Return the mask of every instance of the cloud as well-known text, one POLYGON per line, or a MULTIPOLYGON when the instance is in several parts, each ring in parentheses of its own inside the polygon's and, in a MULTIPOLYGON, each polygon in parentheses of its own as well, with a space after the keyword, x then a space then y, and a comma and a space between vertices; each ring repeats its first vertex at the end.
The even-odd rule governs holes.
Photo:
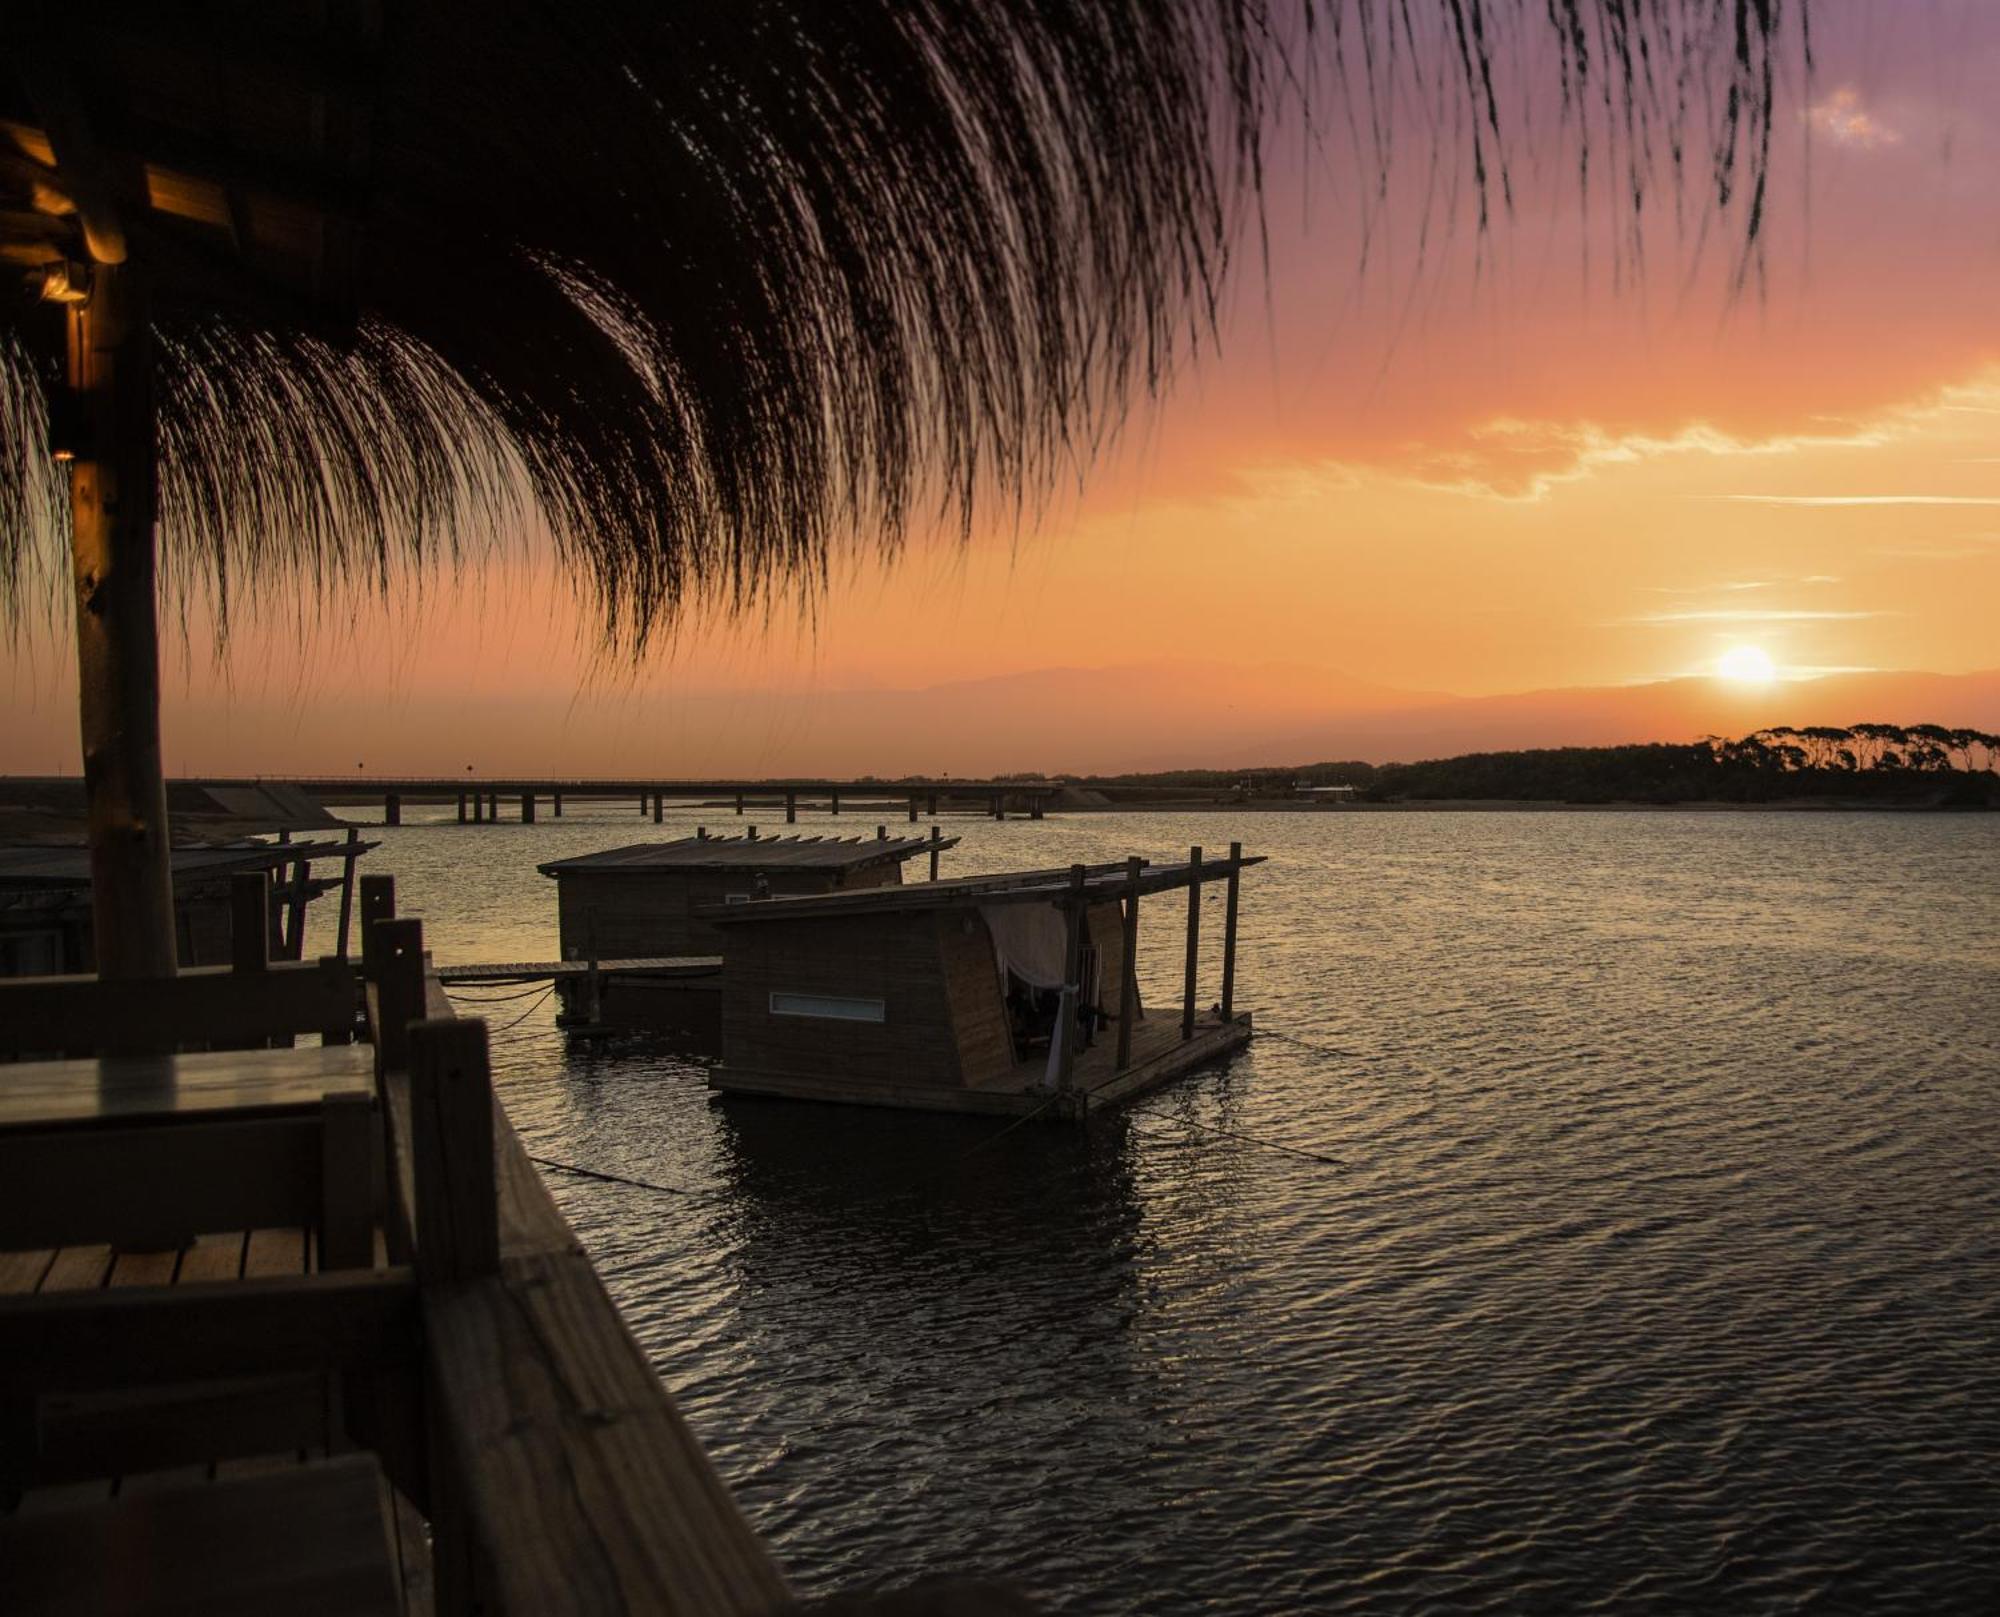
POLYGON ((1775 506, 1828 507, 1927 506, 2000 506, 2000 496, 1934 495, 1928 494, 1810 495, 1787 495, 1756 493, 1727 493, 1697 497, 1775 506))
POLYGON ((1766 624, 1813 621, 1851 621, 1882 618, 1892 614, 1868 610, 1739 609, 1711 609, 1648 614, 1623 620, 1623 624, 1658 627, 1698 624, 1766 624))
POLYGON ((1862 150, 1872 150, 1895 145, 1901 140, 1901 135, 1864 107, 1858 90, 1851 85, 1839 87, 1808 109, 1807 118, 1813 131, 1839 146, 1862 150))

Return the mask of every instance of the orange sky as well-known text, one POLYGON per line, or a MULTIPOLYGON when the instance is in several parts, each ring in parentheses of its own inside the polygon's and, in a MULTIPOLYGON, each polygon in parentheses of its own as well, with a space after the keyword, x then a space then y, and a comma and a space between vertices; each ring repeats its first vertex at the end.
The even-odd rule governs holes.
MULTIPOLYGON (((1518 210, 1482 244, 1465 228, 1413 252, 1420 203, 1403 184, 1364 235, 1337 139, 1306 161, 1295 131, 1271 191, 1270 297, 1256 265, 1237 283, 1222 346, 1030 532, 914 546, 894 569, 854 560, 809 623, 691 630, 638 670, 603 666, 590 644, 588 613, 532 555, 490 564, 475 588, 433 580, 421 604, 362 605, 298 643, 294 623, 245 600, 231 658, 217 665, 199 606, 168 678, 168 766, 186 772, 433 766, 442 748, 499 769, 787 771, 831 746, 828 693, 1044 670, 1198 660, 1252 671, 1271 664, 1327 671, 1327 703, 1338 707, 1346 682, 1474 696, 1545 687, 1618 685, 1705 672, 1732 646, 1761 648, 1792 678, 1835 668, 1968 672, 2000 663, 2000 165, 2000 15, 1966 4, 1850 4, 1818 14, 1818 77, 1782 109, 1762 286, 1730 296, 1723 243, 1698 253, 1664 210, 1652 219, 1643 264, 1613 264, 1613 219, 1579 215, 1565 159, 1517 151, 1518 210), (738 736, 717 716, 743 690, 738 736), (709 698, 699 724, 677 704, 709 698)), ((9 654, 0 771, 77 767, 67 638, 42 625, 9 654)), ((959 742, 977 767, 980 714, 970 705, 959 742)), ((985 767, 1035 767, 1017 738, 985 767)), ((1208 676, 1162 670, 1158 700, 1170 711, 1179 681, 1208 676)), ((851 769, 898 768, 874 741, 851 769)))

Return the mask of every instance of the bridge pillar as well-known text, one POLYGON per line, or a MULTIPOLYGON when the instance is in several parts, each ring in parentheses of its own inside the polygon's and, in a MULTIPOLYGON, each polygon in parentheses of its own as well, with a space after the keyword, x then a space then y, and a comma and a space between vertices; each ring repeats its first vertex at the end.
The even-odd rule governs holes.
POLYGON ((552 809, 554 817, 559 818, 563 817, 563 798, 561 792, 552 794, 552 809))
POLYGON ((663 824, 664 800, 664 793, 654 792, 652 803, 652 817, 655 824, 663 824))
POLYGON ((929 818, 933 820, 937 818, 939 810, 939 795, 935 792, 928 794, 927 805, 927 813, 929 818))
POLYGON ((917 822, 919 816, 918 811, 918 798, 913 794, 908 800, 908 821, 913 824, 917 822))
POLYGON ((992 817, 997 821, 1004 821, 1006 817, 1005 794, 997 791, 992 796, 991 803, 992 817))
POLYGON ((499 793, 495 791, 489 794, 487 816, 489 823, 497 823, 499 810, 499 793))
POLYGON ((647 813, 648 807, 648 794, 642 790, 639 794, 639 812, 642 817, 647 813))
POLYGON ((521 821, 525 824, 534 824, 536 819, 536 807, 534 794, 525 791, 521 797, 521 821))
POLYGON ((1038 794, 1031 799, 1030 808, 1030 818, 1034 821, 1041 821, 1044 817, 1044 798, 1038 794))
POLYGON ((837 790, 830 792, 830 813, 837 816, 840 812, 840 799, 839 794, 837 790))
POLYGON ((385 796, 384 823, 390 826, 399 826, 401 822, 401 794, 390 793, 385 796))
POLYGON ((744 814, 745 802, 743 793, 739 791, 735 797, 735 814, 740 817, 744 814))
POLYGON ((461 824, 467 823, 468 817, 468 811, 467 798, 465 792, 459 792, 457 796, 457 821, 461 824))
MULTIPOLYGON (((797 797, 795 792, 787 791, 785 795, 785 805, 786 823, 791 824, 796 823, 797 813, 797 797)), ((738 804, 738 813, 742 813, 741 804, 742 800, 739 793, 738 804)))

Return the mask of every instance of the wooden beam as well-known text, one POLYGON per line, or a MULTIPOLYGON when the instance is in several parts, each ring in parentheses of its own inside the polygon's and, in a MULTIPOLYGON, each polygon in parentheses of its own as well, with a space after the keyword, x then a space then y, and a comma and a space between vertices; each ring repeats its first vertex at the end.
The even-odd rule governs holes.
POLYGON ((1220 1015, 1224 1023, 1232 1019, 1241 868, 1241 842, 1231 842, 1230 847, 1230 866, 1226 884, 1226 901, 1220 1015))
POLYGON ((358 828, 351 826, 347 829, 337 927, 336 955, 343 960, 348 958, 350 951, 351 920, 355 893, 357 860, 360 856, 358 828))
POLYGON ((403 919, 383 921, 375 928, 378 951, 378 1015, 373 1029, 381 1068, 404 1070, 408 1065, 408 1032, 410 1024, 424 1016, 424 964, 421 920, 403 919))
POLYGON ((1197 845, 1190 849, 1189 866, 1196 878, 1188 883, 1188 908, 1184 978, 1182 1033, 1183 1041, 1193 1036, 1196 1014, 1200 922, 1202 849, 1197 845))
POLYGON ((108 982, 91 975, 0 980, 0 1055, 82 1056, 133 1051, 163 1053, 191 1043, 244 1047, 288 1035, 316 1032, 346 1032, 352 1028, 356 1006, 356 980, 351 966, 331 956, 312 962, 274 964, 260 974, 239 974, 226 967, 192 968, 175 978, 108 982))
POLYGON ((403 1268, 111 1290, 87 1290, 0 1297, 0 1384, 43 1391, 170 1384, 229 1377, 408 1363, 417 1354, 418 1306, 414 1276, 403 1268))
POLYGON ((409 1029, 411 1135, 416 1211, 418 1273, 426 1286, 484 1278, 497 1271, 499 1256, 494 1140, 494 1112, 485 1023, 481 1020, 425 1019, 409 1029))
POLYGON ((361 936, 362 942, 362 974, 370 981, 378 980, 380 971, 380 943, 375 932, 381 923, 394 918, 396 909, 394 877, 386 874, 368 874, 359 878, 361 936))

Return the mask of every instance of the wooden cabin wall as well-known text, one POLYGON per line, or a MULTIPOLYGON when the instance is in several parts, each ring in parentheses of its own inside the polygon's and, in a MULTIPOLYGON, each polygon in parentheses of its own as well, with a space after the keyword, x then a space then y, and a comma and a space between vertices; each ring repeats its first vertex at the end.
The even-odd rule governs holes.
POLYGON ((724 928, 726 966, 722 976, 724 1066, 731 1072, 865 1086, 888 1084, 956 1087, 962 1078, 952 1012, 933 916, 906 912, 879 916, 849 916, 737 925, 724 928), (768 998, 774 991, 884 999, 885 1019, 881 1024, 771 1015, 768 998))
MULTIPOLYGON (((643 872, 610 870, 565 872, 557 878, 560 947, 564 958, 623 959, 720 955, 723 937, 713 923, 692 913, 696 908, 751 894, 757 871, 746 868, 727 871, 643 872)), ((856 870, 774 867, 765 872, 772 896, 817 894, 835 890, 835 876, 845 875, 840 890, 860 890, 900 883, 900 863, 882 861, 856 870)))
POLYGON ((938 947, 954 1022, 961 1070, 968 1085, 996 1083, 1010 1077, 1017 1063, 993 942, 985 921, 975 908, 952 912, 937 915, 938 947))

